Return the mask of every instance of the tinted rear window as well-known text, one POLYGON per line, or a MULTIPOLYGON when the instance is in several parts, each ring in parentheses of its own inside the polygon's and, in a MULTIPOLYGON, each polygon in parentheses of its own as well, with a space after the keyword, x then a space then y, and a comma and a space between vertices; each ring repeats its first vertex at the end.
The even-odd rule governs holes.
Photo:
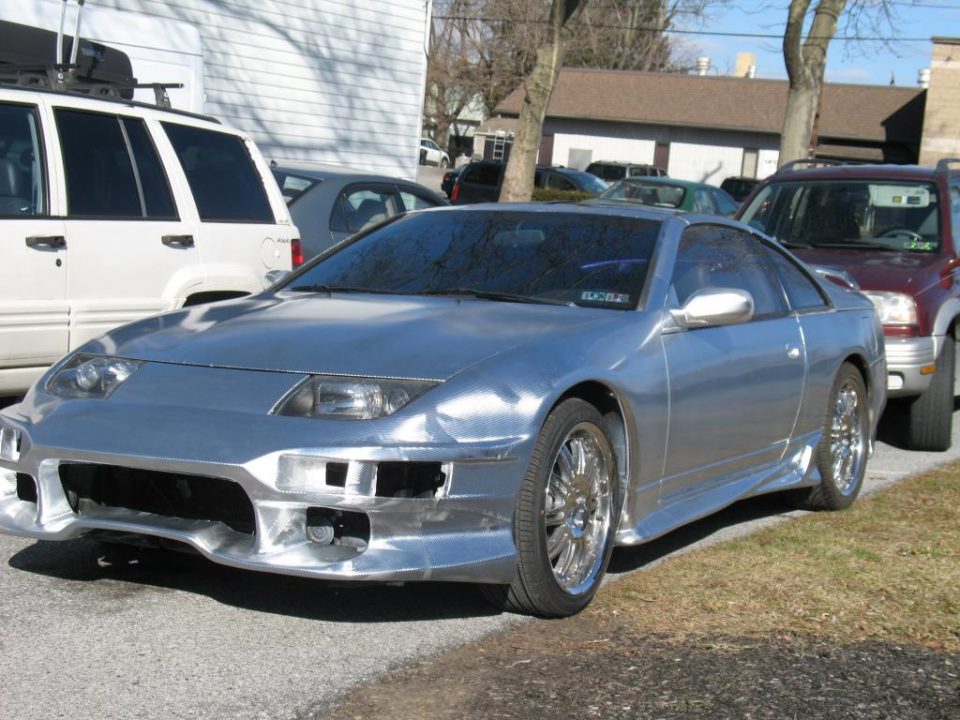
POLYGON ((163 126, 176 152, 193 194, 201 219, 205 221, 274 223, 274 218, 262 181, 242 138, 231 134, 165 122, 163 126))

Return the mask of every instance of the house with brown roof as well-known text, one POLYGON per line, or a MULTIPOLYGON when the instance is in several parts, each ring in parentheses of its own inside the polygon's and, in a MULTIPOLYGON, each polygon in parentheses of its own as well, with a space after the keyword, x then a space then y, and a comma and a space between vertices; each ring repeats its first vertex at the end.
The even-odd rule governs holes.
MULTIPOLYGON (((548 107, 538 162, 584 168, 592 161, 614 161, 655 164, 666 169, 670 176, 718 185, 727 176, 765 177, 775 171, 788 86, 786 80, 563 68, 548 107)), ((923 88, 838 84, 823 85, 815 156, 863 161, 909 163, 918 162, 927 92, 923 88)), ((509 140, 517 122, 523 90, 519 87, 496 108, 494 116, 478 130, 476 150, 489 154, 488 149, 509 140)))

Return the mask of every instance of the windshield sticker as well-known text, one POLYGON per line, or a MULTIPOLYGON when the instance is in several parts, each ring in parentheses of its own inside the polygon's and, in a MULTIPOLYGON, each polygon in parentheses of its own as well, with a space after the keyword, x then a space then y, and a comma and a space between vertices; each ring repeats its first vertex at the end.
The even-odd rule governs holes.
POLYGON ((581 301, 626 304, 630 303, 630 294, 626 293, 621 293, 601 291, 585 291, 581 293, 581 301))

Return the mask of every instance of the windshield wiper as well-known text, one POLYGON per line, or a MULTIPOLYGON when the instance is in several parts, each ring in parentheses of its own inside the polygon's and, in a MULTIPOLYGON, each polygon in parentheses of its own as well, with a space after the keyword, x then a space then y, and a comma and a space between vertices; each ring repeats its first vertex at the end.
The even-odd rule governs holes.
POLYGON ((782 247, 790 249, 810 249, 812 246, 808 243, 804 243, 789 241, 778 241, 782 247))
POLYGON ((398 294, 397 291, 363 287, 342 286, 323 284, 310 284, 306 285, 300 285, 281 289, 297 292, 323 293, 328 294, 335 293, 360 293, 383 294, 398 294))
POLYGON ((411 293, 412 295, 435 296, 470 297, 480 299, 508 302, 572 306, 576 303, 561 300, 506 292, 482 290, 471 288, 449 288, 437 290, 429 290, 411 293))

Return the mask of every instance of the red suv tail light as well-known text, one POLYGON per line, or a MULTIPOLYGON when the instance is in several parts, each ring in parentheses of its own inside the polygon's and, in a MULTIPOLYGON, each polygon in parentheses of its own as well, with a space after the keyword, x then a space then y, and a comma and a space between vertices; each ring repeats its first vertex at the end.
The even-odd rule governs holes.
POLYGON ((454 185, 450 197, 451 202, 455 202, 458 198, 460 193, 460 184, 458 180, 454 185))
POLYGON ((291 239, 291 264, 293 269, 300 267, 304 262, 305 260, 302 247, 302 241, 298 238, 291 239))

